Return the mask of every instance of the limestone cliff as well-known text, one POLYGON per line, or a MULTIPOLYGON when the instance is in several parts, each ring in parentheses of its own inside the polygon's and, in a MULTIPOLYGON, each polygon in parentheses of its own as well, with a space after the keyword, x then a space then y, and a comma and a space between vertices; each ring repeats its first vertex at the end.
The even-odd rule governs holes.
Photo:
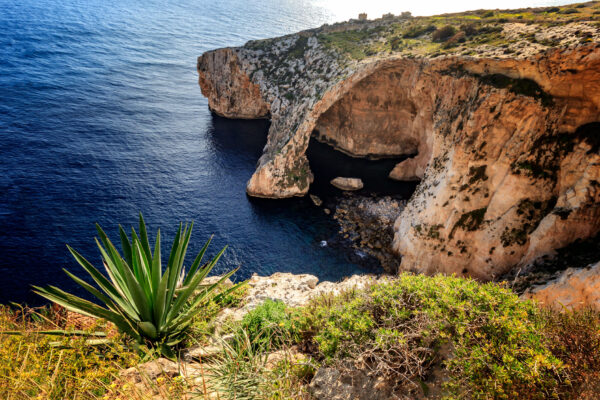
POLYGON ((201 88, 214 112, 232 118, 272 118, 267 145, 246 190, 253 196, 279 198, 306 195, 313 177, 305 154, 311 134, 350 155, 362 157, 414 156, 398 164, 389 176, 394 179, 422 181, 395 224, 394 250, 402 255, 401 269, 431 273, 439 271, 492 279, 514 266, 525 264, 579 238, 585 238, 600 231, 600 51, 596 4, 590 3, 566 12, 538 9, 503 12, 510 17, 487 18, 477 12, 432 18, 385 18, 368 22, 351 21, 274 39, 250 42, 239 48, 220 49, 203 54, 198 61, 201 88), (526 25, 519 20, 531 15, 533 19, 526 25))

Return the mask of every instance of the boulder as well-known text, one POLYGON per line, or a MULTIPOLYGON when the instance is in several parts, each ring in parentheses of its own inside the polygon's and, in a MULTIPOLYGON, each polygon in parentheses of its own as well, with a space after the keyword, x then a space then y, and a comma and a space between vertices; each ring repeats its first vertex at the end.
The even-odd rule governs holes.
POLYGON ((570 268, 566 270, 557 278, 543 285, 539 285, 527 290, 523 295, 524 298, 534 299, 544 305, 559 309, 565 308, 569 310, 590 307, 600 311, 600 262, 581 269, 570 268))
POLYGON ((331 180, 331 184, 335 187, 341 190, 350 191, 361 190, 364 186, 362 181, 360 178, 340 177, 336 177, 335 179, 331 180))
POLYGON ((157 380, 155 379, 162 375, 169 377, 174 377, 179 375, 180 369, 178 364, 165 358, 159 358, 159 359, 144 363, 124 370, 119 373, 120 377, 135 384, 144 382, 145 379, 151 382, 157 380))
POLYGON ((329 293, 334 295, 346 290, 361 289, 385 279, 370 275, 354 275, 339 282, 332 282, 326 281, 319 283, 319 279, 315 275, 305 274, 276 273, 270 276, 259 276, 254 274, 248 282, 248 289, 245 299, 244 305, 238 308, 229 308, 222 310, 217 319, 216 325, 223 325, 226 320, 235 321, 241 320, 246 313, 260 305, 266 300, 280 301, 291 307, 305 305, 314 297, 329 293))

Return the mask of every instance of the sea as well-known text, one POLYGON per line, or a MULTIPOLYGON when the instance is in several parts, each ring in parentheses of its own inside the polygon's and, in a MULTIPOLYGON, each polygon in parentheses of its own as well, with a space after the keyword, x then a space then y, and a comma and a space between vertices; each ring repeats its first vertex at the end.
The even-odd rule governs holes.
MULTIPOLYGON (((249 199, 244 189, 266 142, 269 121, 227 120, 211 114, 197 83, 196 58, 209 49, 241 45, 250 40, 282 35, 354 17, 363 10, 375 17, 384 12, 413 11, 414 15, 476 8, 565 4, 557 1, 460 2, 370 2, 325 0, 0 0, 0 303, 23 302, 34 305, 44 302, 31 291, 31 285, 53 285, 82 296, 83 291, 63 273, 63 267, 82 277, 86 276, 65 247, 70 245, 100 268, 101 256, 95 244, 96 222, 118 243, 118 224, 128 229, 136 225, 141 211, 153 236, 160 227, 163 250, 168 248, 180 222, 195 221, 187 264, 212 234, 211 255, 226 245, 230 246, 214 272, 221 273, 239 267, 236 280, 278 272, 311 273, 323 280, 338 280, 355 273, 379 272, 371 265, 365 265, 350 248, 328 245, 336 241, 337 224, 308 198, 283 200, 249 199)), ((348 158, 317 142, 309 149, 322 197, 341 195, 327 188, 328 175, 361 173, 378 177, 367 190, 372 193, 409 196, 414 187, 392 184, 384 179, 396 160, 370 162, 348 158)))

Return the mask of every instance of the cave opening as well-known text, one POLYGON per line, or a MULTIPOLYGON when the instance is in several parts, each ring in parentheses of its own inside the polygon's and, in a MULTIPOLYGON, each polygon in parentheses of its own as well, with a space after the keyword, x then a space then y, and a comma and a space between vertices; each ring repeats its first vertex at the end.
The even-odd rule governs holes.
POLYGON ((320 142, 312 136, 306 153, 314 179, 310 192, 325 197, 339 195, 341 191, 331 185, 330 181, 337 177, 346 177, 361 178, 365 187, 356 193, 360 194, 393 195, 408 199, 416 189, 417 181, 410 182, 393 180, 388 175, 396 164, 409 157, 405 156, 374 159, 352 157, 325 143, 320 142))
POLYGON ((409 173, 405 175, 409 181, 399 181, 389 177, 391 171, 400 163, 419 154, 423 133, 431 128, 432 117, 430 104, 420 99, 415 99, 412 88, 408 87, 402 77, 403 72, 401 68, 392 66, 379 69, 356 83, 317 118, 306 153, 314 177, 311 192, 324 194, 339 193, 329 182, 336 177, 360 178, 365 186, 358 194, 392 195, 408 199, 418 186, 418 178, 409 173))

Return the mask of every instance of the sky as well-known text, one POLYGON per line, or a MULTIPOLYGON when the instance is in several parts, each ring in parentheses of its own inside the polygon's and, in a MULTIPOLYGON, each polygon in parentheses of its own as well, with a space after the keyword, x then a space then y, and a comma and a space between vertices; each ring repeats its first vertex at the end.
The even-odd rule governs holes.
POLYGON ((337 20, 346 20, 350 18, 356 18, 360 12, 367 12, 369 19, 378 18, 383 14, 390 12, 397 15, 404 11, 410 11, 414 16, 439 14, 446 13, 480 9, 503 9, 550 6, 561 5, 576 3, 576 1, 544 0, 450 0, 446 1, 424 0, 413 1, 383 0, 314 0, 314 4, 321 6, 334 14, 337 20))

